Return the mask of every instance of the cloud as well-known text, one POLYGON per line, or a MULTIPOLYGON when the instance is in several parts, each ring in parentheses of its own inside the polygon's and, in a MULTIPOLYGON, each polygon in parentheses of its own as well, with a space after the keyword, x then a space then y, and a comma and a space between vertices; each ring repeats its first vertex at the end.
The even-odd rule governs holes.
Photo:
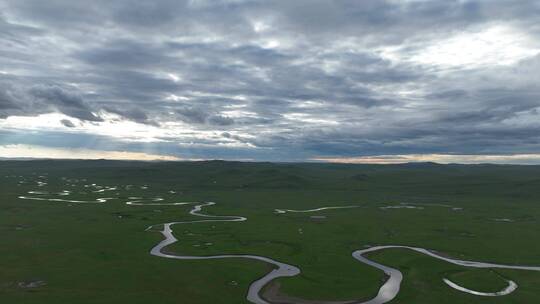
MULTIPOLYGON (((0 118, 2 114, 2 112, 16 109, 20 109, 19 108, 16 103, 13 96, 11 96, 10 92, 6 91, 0 91, 0 118)), ((2 115, 7 116, 8 116, 7 113, 2 115)))
POLYGON ((174 156, 149 154, 137 152, 121 151, 109 151, 84 149, 53 148, 41 146, 35 146, 16 144, 14 145, 0 145, 0 157, 7 158, 34 158, 57 159, 102 159, 125 160, 159 161, 176 161, 181 159, 174 156))
POLYGON ((466 155, 533 154, 540 151, 539 130, 540 94, 537 83, 540 67, 540 29, 537 25, 538 1, 529 0, 510 2, 501 0, 399 1, 390 0, 342 1, 318 0, 278 1, 164 1, 143 3, 98 0, 91 6, 79 1, 49 0, 0 1, 0 123, 19 139, 36 137, 35 129, 66 134, 66 146, 82 145, 87 136, 99 137, 96 145, 116 145, 139 151, 141 141, 165 148, 174 154, 197 153, 193 158, 232 157, 241 154, 243 158, 282 160, 302 160, 324 155, 337 158, 375 155, 460 154, 466 155), (34 117, 34 123, 21 117, 34 117))
POLYGON ((124 118, 140 123, 158 126, 160 125, 157 122, 150 120, 146 113, 142 110, 140 108, 136 108, 130 105, 126 110, 118 107, 106 106, 102 108, 108 112, 120 115, 124 118))
POLYGON ((94 111, 91 105, 84 101, 80 95, 55 85, 34 85, 27 87, 9 84, 2 84, 0 81, 0 117, 6 117, 18 115, 31 116, 38 115, 43 113, 56 112, 62 113, 72 117, 87 121, 91 121, 98 122, 102 120, 94 111))
POLYGON ((164 49, 155 46, 151 44, 145 44, 141 42, 137 42, 132 40, 114 40, 98 48, 86 49, 72 55, 88 64, 95 66, 129 67, 136 66, 142 67, 154 65, 159 65, 161 61, 167 60, 166 54, 163 54, 164 49))
POLYGON ((103 121, 100 117, 93 113, 89 105, 83 101, 82 97, 76 94, 67 91, 57 86, 47 86, 38 85, 31 87, 28 91, 31 97, 35 98, 36 103, 38 103, 42 106, 47 108, 51 107, 62 113, 72 117, 78 118, 82 120, 93 121, 103 121))
POLYGON ((219 126, 226 126, 234 124, 234 120, 232 118, 218 114, 212 113, 211 109, 205 109, 201 107, 185 107, 183 108, 177 109, 177 113, 182 121, 189 123, 196 124, 205 124, 219 126))
POLYGON ((178 109, 177 112, 180 116, 180 120, 181 119, 186 122, 191 123, 201 124, 205 123, 207 118, 209 115, 208 113, 201 109, 192 107, 186 107, 184 108, 178 109))
POLYGON ((224 126, 230 125, 234 124, 234 120, 231 118, 226 116, 218 115, 214 115, 210 117, 209 116, 208 122, 213 125, 224 126))
POLYGON ((59 121, 62 122, 60 123, 66 127, 70 128, 74 128, 75 126, 72 121, 71 121, 67 119, 63 119, 59 121))
POLYGON ((385 155, 358 157, 330 158, 324 157, 312 158, 312 160, 325 162, 336 163, 367 164, 397 164, 423 162, 432 162, 444 164, 458 163, 463 164, 484 164, 488 163, 495 164, 526 164, 528 165, 533 164, 540 165, 540 154, 520 154, 498 155, 462 155, 440 154, 410 154, 406 155, 385 155))

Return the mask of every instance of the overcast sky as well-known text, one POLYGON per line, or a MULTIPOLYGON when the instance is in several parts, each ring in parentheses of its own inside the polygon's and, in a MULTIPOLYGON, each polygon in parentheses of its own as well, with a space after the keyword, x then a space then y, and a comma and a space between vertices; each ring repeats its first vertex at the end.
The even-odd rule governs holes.
POLYGON ((103 157, 122 155, 140 159, 229 159, 233 160, 385 162, 408 161, 540 163, 540 1, 491 0, 481 1, 364 0, 336 1, 302 0, 287 1, 223 0, 120 1, 0 0, 0 156, 103 157))

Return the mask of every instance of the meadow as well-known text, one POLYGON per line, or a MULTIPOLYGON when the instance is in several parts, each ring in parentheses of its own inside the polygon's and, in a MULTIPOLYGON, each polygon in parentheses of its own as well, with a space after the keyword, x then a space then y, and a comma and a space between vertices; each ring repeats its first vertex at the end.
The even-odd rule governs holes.
MULTIPOLYGON (((167 247, 167 252, 185 255, 251 254, 264 256, 299 267, 302 271, 298 276, 277 279, 263 290, 263 297, 276 291, 287 299, 304 299, 298 303, 328 303, 333 301, 370 300, 387 278, 382 271, 352 259, 352 251, 379 245, 402 245, 426 248, 453 258, 502 264, 540 266, 540 166, 442 165, 429 163, 394 165, 358 165, 299 163, 250 163, 215 161, 199 162, 148 162, 35 160, 31 161, 0 161, 0 240, 0 303, 68 303, 247 303, 246 294, 250 284, 270 271, 271 265, 253 260, 239 259, 182 261, 149 255, 149 250, 164 238, 159 232, 165 222, 197 220, 189 212, 194 205, 158 205, 179 202, 217 202, 203 210, 205 214, 247 217, 245 222, 215 222, 172 225, 177 242, 167 247), (357 206, 353 208, 300 213, 277 213, 275 209, 306 210, 325 206, 357 206), (131 200, 143 205, 128 205, 131 200), (39 200, 53 197, 59 201, 39 200), (100 204, 98 198, 108 198, 100 204)), ((389 249, 369 254, 368 258, 403 272, 401 291, 391 303, 535 303, 540 301, 540 271, 471 268, 455 265, 405 249, 389 249), (444 277, 472 290, 495 292, 505 288, 507 279, 516 282, 519 287, 509 295, 494 297, 475 296, 451 288, 442 281, 444 277)))

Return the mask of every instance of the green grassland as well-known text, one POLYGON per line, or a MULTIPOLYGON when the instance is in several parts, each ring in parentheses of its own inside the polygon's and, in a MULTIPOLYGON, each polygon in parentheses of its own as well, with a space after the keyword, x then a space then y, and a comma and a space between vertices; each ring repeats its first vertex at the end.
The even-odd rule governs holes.
MULTIPOLYGON (((128 197, 161 197, 166 202, 197 201, 213 201, 218 204, 203 209, 208 214, 246 216, 248 221, 187 224, 173 226, 178 241, 166 250, 189 255, 206 255, 244 253, 262 255, 300 267, 302 273, 296 277, 279 279, 282 293, 306 299, 329 300, 369 299, 375 295, 384 279, 383 272, 352 259, 351 252, 373 245, 405 245, 429 248, 455 258, 487 262, 540 266, 540 166, 521 166, 408 164, 404 165, 353 165, 242 163, 217 161, 159 163, 99 161, 0 161, 0 170, 0 303, 44 304, 51 303, 247 303, 245 296, 249 284, 269 271, 271 266, 261 262, 242 259, 191 261, 170 260, 149 255, 149 250, 161 240, 160 224, 150 231, 144 231, 149 226, 167 222, 197 219, 187 213, 193 206, 127 206, 128 197), (18 199, 29 191, 59 192, 65 190, 73 191, 66 199, 92 200, 98 197, 116 197, 104 204, 81 204, 18 199), (275 214, 273 209, 305 209, 358 204, 359 208, 327 210, 314 213, 275 214), (101 193, 89 192, 87 185, 92 183, 105 186, 118 186, 118 190, 101 193), (401 203, 413 204, 424 209, 380 209, 401 203), (44 286, 26 288, 20 282, 44 281, 44 286), (37 187, 38 180, 46 180, 48 185, 37 187), (324 219, 312 219, 311 215, 325 215, 324 219)), ((540 272, 476 269, 457 266, 403 249, 391 249, 370 254, 369 258, 400 270, 404 276, 401 292, 392 303, 538 303, 540 299, 540 272), (498 291, 506 286, 506 278, 520 285, 514 293, 500 297, 478 297, 451 289, 443 281, 445 277, 467 288, 485 292, 498 291)))

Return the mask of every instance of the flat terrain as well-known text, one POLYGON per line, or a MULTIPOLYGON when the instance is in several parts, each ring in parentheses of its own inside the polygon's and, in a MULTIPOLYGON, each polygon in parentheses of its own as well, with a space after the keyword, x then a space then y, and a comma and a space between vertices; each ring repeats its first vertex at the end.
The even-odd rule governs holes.
MULTIPOLYGON (((427 248, 453 258, 502 264, 540 266, 540 166, 449 165, 424 164, 406 165, 352 165, 241 163, 220 161, 157 163, 101 161, 0 161, 0 303, 31 303, 93 303, 247 303, 246 294, 250 284, 271 270, 270 264, 243 259, 182 261, 149 255, 149 250, 164 238, 159 232, 163 223, 199 219, 188 213, 194 205, 158 205, 181 202, 217 202, 203 210, 206 214, 244 216, 248 221, 196 223, 171 226, 178 241, 166 248, 167 252, 184 255, 252 254, 264 256, 299 267, 302 272, 298 276, 278 279, 269 286, 287 297, 323 301, 367 300, 374 297, 385 280, 384 272, 352 259, 352 251, 378 245, 403 245, 427 248), (305 210, 323 207, 353 205, 357 208, 277 213, 275 209, 305 210), (41 200, 55 197, 58 201, 41 200), (108 198, 100 204, 98 198, 108 198)), ((540 303, 540 272, 497 269, 477 269, 458 266, 404 249, 390 249, 371 253, 368 258, 400 270, 404 276, 399 295, 390 303, 540 303), (495 292, 505 288, 507 279, 516 282, 519 287, 511 294, 499 297, 480 297, 458 291, 443 283, 443 277, 470 289, 485 292, 495 292)))

